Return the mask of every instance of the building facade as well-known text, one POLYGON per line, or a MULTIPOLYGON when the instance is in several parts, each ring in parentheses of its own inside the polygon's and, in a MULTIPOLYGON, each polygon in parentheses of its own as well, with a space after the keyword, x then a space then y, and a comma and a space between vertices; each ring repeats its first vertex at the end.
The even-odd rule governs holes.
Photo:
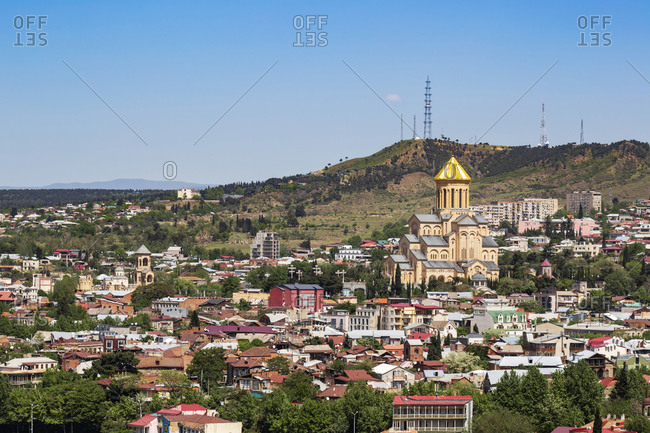
POLYGON ((472 423, 473 401, 470 396, 394 396, 393 405, 393 425, 389 432, 393 433, 410 432, 414 431, 431 433, 446 432, 472 432, 472 423))
POLYGON ((498 225, 503 221, 507 221, 516 226, 521 221, 526 221, 536 219, 544 219, 548 216, 554 215, 558 209, 558 200, 547 198, 526 198, 522 200, 512 201, 501 201, 488 205, 478 206, 473 209, 483 215, 488 222, 492 225, 498 225))
POLYGON ((489 234, 488 221, 469 209, 469 186, 471 179, 457 160, 452 156, 435 177, 437 191, 435 208, 431 214, 415 214, 408 220, 409 232, 400 239, 398 253, 387 257, 385 263, 385 274, 392 279, 396 278, 398 273, 402 283, 415 283, 427 282, 434 278, 443 281, 452 281, 455 276, 471 280, 474 275, 481 274, 490 279, 498 279, 499 274, 498 259, 498 245, 489 234))
POLYGON ((318 285, 314 284, 284 284, 279 286, 275 287, 270 290, 269 303, 268 308, 285 308, 306 309, 311 313, 320 312, 323 308, 324 289, 318 285))
POLYGON ((263 257, 274 260, 278 259, 280 255, 279 250, 280 252, 279 238, 277 232, 265 232, 261 231, 256 234, 256 236, 251 245, 251 257, 252 259, 263 257))
POLYGON ((602 195, 600 192, 590 191, 575 191, 566 195, 566 208, 573 213, 578 213, 581 205, 585 214, 589 212, 593 208, 596 212, 600 212, 602 208, 602 195))

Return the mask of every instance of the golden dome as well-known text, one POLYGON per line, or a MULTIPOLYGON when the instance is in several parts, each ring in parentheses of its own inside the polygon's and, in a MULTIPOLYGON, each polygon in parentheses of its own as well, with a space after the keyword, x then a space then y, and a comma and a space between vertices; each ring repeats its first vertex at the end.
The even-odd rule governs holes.
POLYGON ((438 173, 435 177, 435 181, 442 180, 471 181, 471 178, 456 159, 453 155, 449 160, 438 173))

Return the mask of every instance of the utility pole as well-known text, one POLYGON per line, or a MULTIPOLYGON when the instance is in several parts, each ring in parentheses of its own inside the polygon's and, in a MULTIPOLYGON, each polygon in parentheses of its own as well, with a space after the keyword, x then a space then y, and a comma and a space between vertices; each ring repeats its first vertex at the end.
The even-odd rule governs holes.
POLYGON ((357 411, 353 413, 353 433, 356 433, 356 416, 358 413, 358 411, 357 411))

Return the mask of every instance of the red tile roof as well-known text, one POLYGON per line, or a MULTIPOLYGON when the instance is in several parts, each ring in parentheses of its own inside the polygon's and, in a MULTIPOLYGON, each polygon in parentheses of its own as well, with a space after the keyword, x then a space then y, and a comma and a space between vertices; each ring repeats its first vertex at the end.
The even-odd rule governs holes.
POLYGON ((347 385, 333 385, 316 395, 316 397, 321 398, 338 398, 342 397, 347 389, 347 385))
POLYGON ((133 422, 127 424, 130 426, 135 427, 144 427, 156 419, 156 417, 152 415, 146 415, 141 418, 133 422))
POLYGON ((379 381, 379 380, 371 376, 364 370, 344 370, 344 376, 337 377, 338 380, 342 380, 346 382, 357 381, 362 381, 366 382, 371 381, 379 381))

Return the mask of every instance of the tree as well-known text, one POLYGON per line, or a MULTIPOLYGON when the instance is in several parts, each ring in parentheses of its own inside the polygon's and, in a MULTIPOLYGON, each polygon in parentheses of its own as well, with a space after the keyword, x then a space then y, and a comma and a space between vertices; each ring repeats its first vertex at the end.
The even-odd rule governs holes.
POLYGON ((11 392, 11 386, 8 379, 8 376, 4 374, 0 374, 0 408, 3 407, 5 402, 9 396, 11 392))
POLYGON ((597 409, 601 404, 603 400, 603 393, 604 389, 598 378, 594 372, 584 359, 577 363, 567 363, 566 368, 554 374, 550 390, 554 394, 568 406, 579 410, 580 419, 576 420, 579 424, 585 423, 592 419, 597 409))
POLYGON ((281 356, 277 356, 272 358, 267 361, 267 366, 271 371, 275 371, 282 375, 288 375, 290 372, 290 366, 289 362, 286 357, 281 356))
POLYGON ((603 423, 601 418, 599 409, 597 407, 594 417, 593 433, 602 433, 603 423))
POLYGON ((223 348, 214 348, 205 349, 196 351, 186 371, 189 377, 197 377, 203 390, 207 390, 211 386, 216 387, 219 383, 223 382, 224 372, 226 368, 225 353, 223 348))
POLYGON ((200 322, 198 312, 197 310, 194 310, 191 315, 190 323, 190 327, 193 328, 200 327, 200 322))
POLYGON ((77 286, 77 280, 67 275, 60 280, 55 282, 52 294, 52 301, 56 303, 55 316, 58 318, 62 316, 71 316, 72 314, 73 306, 76 301, 75 291, 77 286))
POLYGON ((443 364, 447 365, 446 373, 465 373, 480 369, 481 365, 481 361, 480 358, 472 354, 464 352, 451 352, 442 359, 443 364))
POLYGON ((334 371, 341 372, 343 372, 347 367, 345 363, 341 358, 337 358, 330 364, 329 368, 334 371))
POLYGON ((241 287, 241 280, 237 277, 231 275, 224 280, 222 284, 223 291, 222 295, 226 298, 232 298, 234 292, 239 291, 241 287))
POLYGON ((577 218, 579 219, 583 219, 584 215, 584 212, 582 204, 580 204, 578 212, 578 214, 577 218))
POLYGON ((473 429, 473 433, 534 433, 535 429, 525 416, 501 408, 486 413, 481 416, 474 422, 473 429))
POLYGON ((361 338, 357 340, 358 345, 369 347, 375 350, 382 350, 383 346, 381 342, 374 338, 361 338))
POLYGON ((530 299, 522 302, 518 305, 519 308, 523 308, 525 312, 540 313, 540 314, 546 312, 546 310, 538 301, 534 299, 530 299))
POLYGON ((391 427, 392 413, 392 394, 384 393, 372 389, 362 382, 350 383, 344 395, 339 401, 341 410, 346 416, 349 425, 352 425, 354 421, 354 415, 356 412, 356 433, 374 433, 386 430, 391 427))
POLYGON ((182 372, 175 370, 166 370, 161 372, 159 376, 162 383, 170 392, 171 398, 178 399, 182 402, 185 394, 191 390, 192 384, 189 378, 182 372))
POLYGON ((174 289, 171 285, 159 282, 155 282, 144 286, 140 286, 135 289, 132 296, 132 303, 135 309, 138 310, 151 305, 152 301, 166 297, 174 296, 174 289))
POLYGON ((441 340, 439 334, 433 337, 432 342, 428 348, 427 360, 432 361, 436 361, 442 359, 442 353, 441 340))
POLYGON ((629 418, 626 418, 625 423, 625 429, 628 431, 640 433, 650 433, 650 420, 646 417, 641 415, 637 415, 629 418))
POLYGON ((291 401, 303 402, 315 396, 317 392, 317 388, 312 384, 313 378, 310 374, 303 371, 296 371, 287 377, 282 384, 281 387, 291 401))
POLYGON ((543 404, 549 392, 547 379, 543 376, 538 367, 533 367, 522 377, 520 390, 521 408, 519 412, 528 417, 528 419, 536 419, 542 404, 543 404))
POLYGON ((119 373, 123 373, 136 374, 138 371, 136 366, 140 362, 135 357, 134 352, 115 352, 113 353, 105 353, 99 359, 94 361, 91 368, 85 372, 85 377, 93 379, 109 377, 119 373))

